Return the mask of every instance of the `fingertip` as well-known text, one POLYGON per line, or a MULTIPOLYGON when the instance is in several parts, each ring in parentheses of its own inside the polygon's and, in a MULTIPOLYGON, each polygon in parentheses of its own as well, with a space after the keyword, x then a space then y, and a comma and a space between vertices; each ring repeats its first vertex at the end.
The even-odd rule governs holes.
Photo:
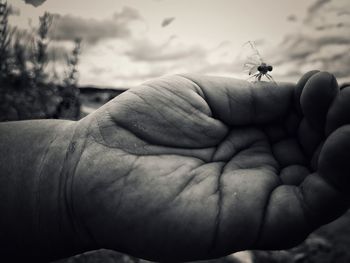
POLYGON ((307 163, 306 159, 296 139, 284 139, 272 145, 272 150, 275 157, 278 162, 281 166, 282 168, 295 164, 304 165, 308 164, 307 163))
POLYGON ((266 212, 259 236, 257 244, 255 248, 262 249, 283 249, 294 246, 301 242, 310 233, 322 225, 330 222, 345 213, 348 207, 347 198, 319 175, 315 173, 307 176, 299 187, 292 185, 282 185, 274 189, 270 197, 269 202, 266 208, 266 212))
POLYGON ((339 93, 334 100, 331 106, 327 115, 326 134, 327 135, 328 135, 335 130, 343 125, 349 124, 350 122, 350 87, 346 86, 341 89, 339 93))
POLYGON ((292 185, 281 185, 272 192, 267 206, 266 207, 265 216, 261 226, 261 231, 259 234, 255 248, 258 249, 267 249, 269 250, 284 249, 292 247, 302 242, 313 229, 311 228, 306 219, 304 213, 303 205, 300 201, 299 195, 299 188, 292 185))
POLYGON ((300 99, 301 108, 304 115, 306 119, 314 129, 323 133, 325 128, 327 112, 333 100, 339 92, 338 84, 336 78, 331 74, 327 72, 318 72, 310 77, 307 81, 302 92, 300 99))
POLYGON ((304 74, 297 83, 295 88, 294 95, 295 107, 297 111, 301 116, 302 112, 302 111, 300 103, 300 98, 305 85, 310 78, 317 73, 321 71, 318 70, 313 70, 304 74))
POLYGON ((323 146, 319 156, 318 165, 318 170, 319 174, 323 177, 338 190, 344 193, 349 193, 350 187, 350 161, 349 157, 350 149, 350 125, 346 125, 341 127, 336 130, 328 137, 323 146))
POLYGON ((330 222, 334 220, 341 215, 347 210, 348 205, 346 199, 340 192, 331 185, 321 176, 316 173, 307 176, 303 182, 300 187, 300 191, 302 196, 302 200, 305 214, 309 222, 312 226, 316 228, 322 225, 330 222))
POLYGON ((308 169, 304 166, 300 165, 290 165, 281 170, 280 177, 284 185, 294 185, 296 186, 300 184, 306 177, 310 173, 308 169))
POLYGON ((344 82, 346 83, 342 83, 340 86, 340 89, 342 89, 350 86, 350 82, 344 82))
POLYGON ((303 150, 309 158, 311 158, 318 146, 322 140, 322 134, 314 130, 310 125, 305 119, 303 119, 300 124, 298 131, 298 138, 303 150))

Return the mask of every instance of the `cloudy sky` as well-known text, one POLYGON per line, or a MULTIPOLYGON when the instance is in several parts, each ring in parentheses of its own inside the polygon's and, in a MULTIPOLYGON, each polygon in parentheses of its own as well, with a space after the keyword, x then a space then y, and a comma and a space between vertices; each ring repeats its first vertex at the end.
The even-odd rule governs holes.
POLYGON ((13 16, 11 22, 21 28, 28 28, 28 24, 35 26, 39 16, 46 11, 55 14, 51 45, 57 48, 58 58, 61 51, 72 49, 72 40, 78 37, 83 38, 83 47, 79 68, 81 85, 115 86, 132 86, 162 75, 189 72, 247 78, 242 73, 242 67, 249 52, 243 44, 249 40, 254 41, 264 60, 274 66, 273 77, 278 81, 282 80, 295 81, 305 72, 312 69, 326 70, 334 73, 341 81, 350 81, 350 0, 270 0, 258 1, 236 0, 101 0, 97 1, 75 0, 8 0, 20 15, 13 16))

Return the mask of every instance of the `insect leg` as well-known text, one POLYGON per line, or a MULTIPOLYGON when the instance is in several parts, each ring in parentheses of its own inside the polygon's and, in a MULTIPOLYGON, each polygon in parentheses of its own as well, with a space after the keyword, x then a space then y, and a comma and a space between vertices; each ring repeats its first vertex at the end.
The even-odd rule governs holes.
POLYGON ((250 81, 252 80, 250 79, 254 79, 252 78, 257 79, 258 79, 259 75, 261 75, 261 73, 257 73, 253 75, 251 75, 245 80, 250 81))
POLYGON ((247 80, 249 80, 253 78, 256 78, 258 74, 253 74, 255 75, 250 75, 247 80))
POLYGON ((277 85, 277 84, 273 78, 270 74, 266 74, 266 77, 272 82, 277 85))

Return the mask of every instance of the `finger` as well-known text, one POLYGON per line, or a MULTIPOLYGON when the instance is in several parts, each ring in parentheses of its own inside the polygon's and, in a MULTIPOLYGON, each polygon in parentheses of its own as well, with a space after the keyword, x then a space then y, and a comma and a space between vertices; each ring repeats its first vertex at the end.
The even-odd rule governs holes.
POLYGON ((346 82, 340 85, 340 89, 342 89, 346 87, 349 87, 350 86, 350 82, 346 82))
POLYGON ((317 70, 312 70, 314 71, 310 71, 304 74, 297 83, 296 86, 294 94, 294 97, 295 107, 300 116, 301 114, 302 116, 302 111, 300 103, 300 98, 305 85, 310 78, 314 75, 320 71, 317 70))
POLYGON ((300 116, 298 116, 297 112, 294 110, 292 110, 288 115, 285 120, 284 126, 289 136, 294 136, 297 134, 298 128, 300 124, 301 120, 300 116))
POLYGON ((278 142, 272 145, 272 149, 274 156, 282 168, 283 168, 287 166, 295 164, 306 165, 307 163, 306 159, 296 139, 288 138, 290 139, 285 139, 278 142))
POLYGON ((300 187, 290 186, 281 186, 275 189, 272 193, 268 204, 265 218, 258 243, 258 248, 284 248, 298 243, 310 232, 321 225, 332 221, 346 211, 349 206, 350 170, 348 153, 350 152, 350 124, 340 128, 331 134, 324 144, 320 153, 317 173, 307 176, 300 187))
POLYGON ((270 249, 274 249, 290 247, 297 244, 304 239, 306 235, 321 225, 330 222, 345 212, 349 206, 350 169, 348 153, 350 152, 350 125, 339 128, 331 134, 324 144, 320 153, 317 173, 307 176, 300 187, 283 185, 276 188, 272 193, 268 203, 257 244, 257 248, 270 249))
POLYGON ((349 192, 350 184, 350 160, 349 156, 350 150, 350 125, 346 125, 339 128, 330 135, 325 142, 320 153, 318 163, 318 171, 323 178, 336 188, 345 193, 349 192))
POLYGON ((268 138, 271 143, 275 143, 280 141, 283 139, 287 138, 288 134, 286 130, 284 128, 280 123, 274 123, 270 124, 270 123, 263 127, 263 129, 268 138))
POLYGON ((345 212, 349 208, 350 169, 348 153, 350 152, 350 125, 339 128, 331 134, 324 144, 320 153, 317 173, 307 176, 300 187, 285 185, 277 187, 271 194, 261 226, 261 230, 257 240, 256 248, 265 249, 280 249, 290 247, 297 244, 301 241, 312 231, 321 225, 329 222, 335 219, 345 212))
POLYGON ((332 74, 325 72, 319 72, 310 77, 306 83, 301 95, 300 101, 301 105, 302 111, 306 119, 314 129, 323 133, 325 128, 326 118, 328 110, 333 100, 339 92, 339 88, 337 82, 335 78, 332 74))
POLYGON ((323 133, 319 132, 312 128, 310 124, 304 118, 300 124, 298 131, 298 139, 303 149, 303 150, 308 157, 311 158, 323 138, 323 133))
POLYGON ((350 87, 348 86, 341 89, 338 95, 334 100, 331 106, 327 115, 326 134, 327 135, 328 135, 338 128, 343 125, 350 124, 350 87))
POLYGON ((260 124, 273 121, 285 116, 291 105, 295 86, 294 84, 286 83, 279 83, 278 86, 272 82, 266 82, 260 81, 253 83, 246 81, 230 78, 206 76, 184 75, 184 77, 196 84, 203 92, 203 94, 213 113, 213 115, 228 125, 237 125, 260 124))
POLYGON ((300 165, 290 165, 281 170, 280 174, 280 178, 284 185, 299 185, 306 177, 310 173, 308 169, 304 166, 300 165))
POLYGON ((300 195, 297 186, 287 185, 282 185, 274 189, 274 190, 270 195, 270 197, 265 209, 265 213, 261 223, 260 232, 258 233, 256 245, 252 249, 285 249, 296 245, 306 238, 307 234, 310 233, 311 229, 306 220, 303 206, 300 200, 300 195))
POLYGON ((341 215, 347 210, 348 204, 345 200, 343 195, 317 174, 313 174, 306 177, 301 186, 283 185, 276 188, 271 195, 266 210, 264 218, 255 248, 262 249, 284 249, 292 247, 303 241, 307 236, 310 233, 320 226, 333 220, 341 215))
POLYGON ((308 175, 301 185, 299 189, 301 196, 301 202, 303 203, 305 216, 308 221, 311 228, 316 228, 324 224, 328 223, 332 221, 338 217, 346 211, 348 207, 347 197, 343 194, 336 188, 329 183, 321 174, 316 173, 314 174, 308 175))

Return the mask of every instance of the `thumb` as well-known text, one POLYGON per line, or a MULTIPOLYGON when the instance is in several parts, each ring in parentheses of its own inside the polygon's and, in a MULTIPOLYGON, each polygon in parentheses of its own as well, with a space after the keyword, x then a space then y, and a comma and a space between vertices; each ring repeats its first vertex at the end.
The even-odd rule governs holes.
POLYGON ((239 125, 258 124, 265 123, 276 120, 286 115, 292 104, 294 93, 295 85, 290 83, 279 83, 258 81, 253 83, 247 81, 223 77, 188 75, 181 75, 196 84, 202 91, 204 97, 212 111, 213 115, 228 125, 239 125))

